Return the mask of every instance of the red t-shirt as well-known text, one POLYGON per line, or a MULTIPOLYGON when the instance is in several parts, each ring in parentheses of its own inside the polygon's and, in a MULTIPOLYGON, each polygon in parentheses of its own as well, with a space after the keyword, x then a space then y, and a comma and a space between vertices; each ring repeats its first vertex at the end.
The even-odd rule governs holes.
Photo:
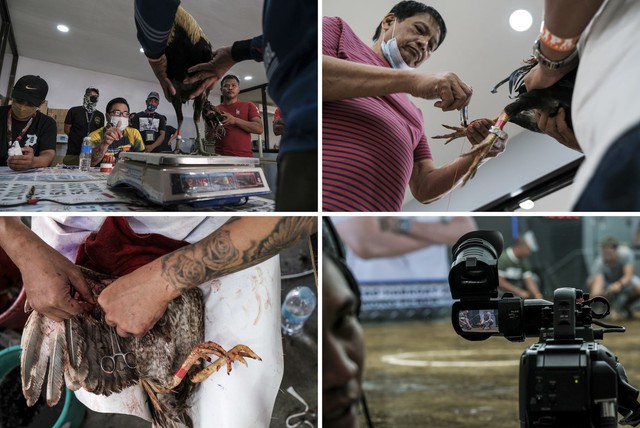
MULTIPOLYGON (((228 156, 253 157, 252 148, 252 143, 251 134, 234 125, 225 126, 226 135, 216 145, 216 153, 221 155, 228 156)), ((256 105, 250 102, 240 101, 228 105, 222 104, 215 107, 220 111, 228 113, 242 120, 249 121, 253 118, 261 116, 256 105)))

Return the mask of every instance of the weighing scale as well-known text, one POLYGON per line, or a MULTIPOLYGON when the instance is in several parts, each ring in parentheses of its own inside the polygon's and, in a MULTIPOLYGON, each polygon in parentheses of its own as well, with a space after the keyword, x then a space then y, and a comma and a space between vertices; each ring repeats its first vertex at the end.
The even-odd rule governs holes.
POLYGON ((203 156, 182 155, 167 153, 121 152, 117 163, 107 179, 108 187, 129 186, 135 188, 144 198, 157 204, 166 205, 182 203, 190 203, 196 206, 236 204, 251 196, 269 194, 270 190, 263 171, 259 166, 259 159, 243 157, 203 156))

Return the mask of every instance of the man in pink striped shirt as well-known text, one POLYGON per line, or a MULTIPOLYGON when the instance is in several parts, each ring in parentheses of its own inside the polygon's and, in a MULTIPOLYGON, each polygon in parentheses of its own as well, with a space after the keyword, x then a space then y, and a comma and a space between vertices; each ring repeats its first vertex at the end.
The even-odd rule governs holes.
MULTIPOLYGON (((446 34, 446 26, 440 14, 434 9, 419 2, 410 0, 398 3, 383 19, 375 33, 373 46, 369 47, 355 35, 349 26, 339 18, 323 18, 323 211, 400 211, 407 185, 416 199, 424 203, 436 200, 455 187, 472 163, 473 156, 460 157, 450 164, 439 168, 434 165, 425 133, 422 113, 410 100, 408 94, 427 99, 438 99, 434 106, 445 111, 464 108, 469 102, 472 91, 455 73, 422 74, 410 70, 422 64, 441 44, 446 34)), ((486 119, 478 122, 468 135, 473 145, 482 142, 493 122, 486 119)), ((490 158, 505 148, 503 144, 489 153, 490 158)))

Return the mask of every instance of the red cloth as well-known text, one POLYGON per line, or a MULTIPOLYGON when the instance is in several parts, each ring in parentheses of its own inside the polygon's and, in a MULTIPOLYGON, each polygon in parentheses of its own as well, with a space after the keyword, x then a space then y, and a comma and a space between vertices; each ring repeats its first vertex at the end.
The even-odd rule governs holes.
POLYGON ((76 264, 98 272, 115 276, 123 276, 166 254, 188 245, 188 242, 175 240, 158 234, 136 234, 131 228, 125 217, 107 217, 101 228, 89 236, 84 244, 79 247, 76 260, 76 264))
POLYGON ((5 286, 3 285, 10 286, 18 285, 21 281, 21 274, 19 269, 13 262, 2 248, 0 248, 0 287, 5 286))

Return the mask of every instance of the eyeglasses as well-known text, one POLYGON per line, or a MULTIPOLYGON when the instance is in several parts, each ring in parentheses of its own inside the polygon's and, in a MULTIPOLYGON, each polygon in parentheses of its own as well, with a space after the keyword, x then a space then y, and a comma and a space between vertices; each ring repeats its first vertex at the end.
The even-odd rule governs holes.
POLYGON ((129 117, 129 112, 122 112, 118 110, 114 110, 109 113, 113 116, 120 117, 129 117))

